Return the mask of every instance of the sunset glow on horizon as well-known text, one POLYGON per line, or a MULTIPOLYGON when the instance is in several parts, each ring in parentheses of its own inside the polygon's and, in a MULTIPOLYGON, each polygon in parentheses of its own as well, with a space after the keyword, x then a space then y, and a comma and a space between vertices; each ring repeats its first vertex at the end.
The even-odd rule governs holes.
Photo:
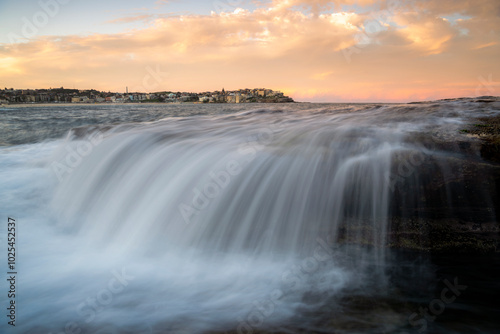
POLYGON ((400 102, 483 95, 500 95, 500 2, 496 0, 395 1, 363 0, 304 0, 241 1, 235 0, 209 1, 109 1, 101 5, 98 1, 58 0, 30 0, 23 2, 3 2, 0 6, 0 86, 19 89, 59 87, 124 92, 127 86, 130 91, 187 91, 194 92, 263 87, 282 91, 297 101, 326 102, 400 102), (113 4, 121 9, 113 11, 113 4))

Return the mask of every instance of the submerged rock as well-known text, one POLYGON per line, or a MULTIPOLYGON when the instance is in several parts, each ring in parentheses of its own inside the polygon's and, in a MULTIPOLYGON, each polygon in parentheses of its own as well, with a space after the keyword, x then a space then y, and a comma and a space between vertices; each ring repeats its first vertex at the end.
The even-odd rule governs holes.
MULTIPOLYGON (((476 100, 467 99, 459 103, 468 103, 471 110, 485 112, 483 117, 465 117, 468 123, 459 128, 452 129, 435 126, 422 131, 416 131, 407 138, 408 147, 392 155, 392 168, 389 178, 390 193, 387 236, 385 241, 386 247, 437 253, 483 253, 500 252, 500 150, 500 107, 498 98, 484 97, 476 100)), ((354 221, 347 218, 339 231, 337 238, 340 243, 352 244, 373 245, 375 231, 373 227, 382 224, 374 224, 372 217, 365 217, 362 222, 358 216, 354 221)), ((422 103, 421 113, 430 113, 441 106, 434 103, 422 103)))
MULTIPOLYGON (((459 131, 473 141, 447 140, 433 140, 435 149, 451 153, 443 158, 438 155, 425 157, 420 165, 414 167, 419 171, 398 182, 394 188, 391 211, 391 226, 387 241, 390 247, 438 252, 484 253, 500 251, 500 224, 498 220, 500 216, 500 116, 478 117, 471 125, 459 131)), ((497 101, 483 99, 473 102, 490 103, 497 101)))

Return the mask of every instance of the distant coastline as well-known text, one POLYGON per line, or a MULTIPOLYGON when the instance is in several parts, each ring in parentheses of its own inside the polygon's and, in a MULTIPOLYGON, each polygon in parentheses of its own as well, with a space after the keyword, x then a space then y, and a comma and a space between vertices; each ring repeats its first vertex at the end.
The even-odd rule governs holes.
POLYGON ((198 93, 165 91, 152 93, 134 92, 128 92, 128 87, 125 93, 107 92, 98 91, 93 89, 89 90, 66 89, 62 87, 53 89, 18 89, 10 88, 0 89, 0 105, 26 104, 38 104, 42 103, 59 104, 65 103, 74 104, 141 103, 234 103, 292 103, 296 101, 281 92, 263 88, 247 89, 241 89, 233 91, 225 91, 224 88, 220 91, 198 93))
MULTIPOLYGON (((94 106, 124 106, 128 105, 133 106, 144 106, 151 105, 149 106, 168 105, 204 105, 204 103, 194 102, 171 103, 157 102, 138 102, 116 103, 65 103, 43 102, 38 103, 24 103, 4 104, 0 105, 0 111, 3 109, 15 108, 32 107, 71 107, 94 106)), ((279 102, 268 103, 262 102, 255 102, 246 104, 279 104, 279 102)), ((292 102, 296 104, 301 103, 310 103, 308 102, 294 102, 292 102)), ((209 103, 212 105, 222 104, 224 103, 209 103)))

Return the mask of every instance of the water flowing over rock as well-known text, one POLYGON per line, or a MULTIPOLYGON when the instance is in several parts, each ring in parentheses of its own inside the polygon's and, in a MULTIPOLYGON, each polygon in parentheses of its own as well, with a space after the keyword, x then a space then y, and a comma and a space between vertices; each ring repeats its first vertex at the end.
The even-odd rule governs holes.
MULTIPOLYGON (((5 185, 22 183, 15 195, 24 201, 11 206, 29 209, 21 215, 31 236, 27 237, 22 250, 31 256, 24 261, 24 287, 26 320, 21 327, 28 332, 61 331, 69 322, 86 332, 195 333, 257 333, 304 330, 309 333, 398 332, 409 328, 408 317, 418 306, 409 300, 429 297, 428 257, 450 254, 495 254, 498 245, 500 204, 500 166, 497 152, 500 102, 494 97, 395 105, 269 105, 207 115, 181 115, 132 123, 122 121, 103 125, 93 121, 77 125, 61 140, 3 148, 5 185), (56 311, 50 317, 42 310, 49 302, 56 311), (420 281, 405 282, 418 276, 420 281), (31 163, 22 162, 29 155, 31 163)), ((20 142, 24 139, 13 135, 11 141, 20 142)))

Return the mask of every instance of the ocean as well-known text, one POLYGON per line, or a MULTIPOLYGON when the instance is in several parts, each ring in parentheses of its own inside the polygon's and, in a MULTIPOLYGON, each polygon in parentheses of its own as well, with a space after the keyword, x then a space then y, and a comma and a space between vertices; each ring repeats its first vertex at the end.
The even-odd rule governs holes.
POLYGON ((428 244, 463 238, 452 233, 438 240, 429 230, 428 224, 478 224, 494 236, 498 235, 497 189, 489 184, 498 166, 482 157, 480 138, 466 130, 480 118, 500 116, 500 102, 458 99, 414 104, 185 104, 177 105, 157 104, 8 106, 0 109, 0 206, 2 257, 2 333, 483 333, 498 333, 499 259, 496 252, 435 252, 428 244), (8 226, 15 226, 15 242, 9 244, 8 226), (470 184, 470 167, 482 171, 470 184), (395 230, 396 217, 409 225, 395 230), (12 322, 12 299, 15 303, 15 328, 12 322), (418 235, 417 240, 403 235, 404 231, 418 235))

